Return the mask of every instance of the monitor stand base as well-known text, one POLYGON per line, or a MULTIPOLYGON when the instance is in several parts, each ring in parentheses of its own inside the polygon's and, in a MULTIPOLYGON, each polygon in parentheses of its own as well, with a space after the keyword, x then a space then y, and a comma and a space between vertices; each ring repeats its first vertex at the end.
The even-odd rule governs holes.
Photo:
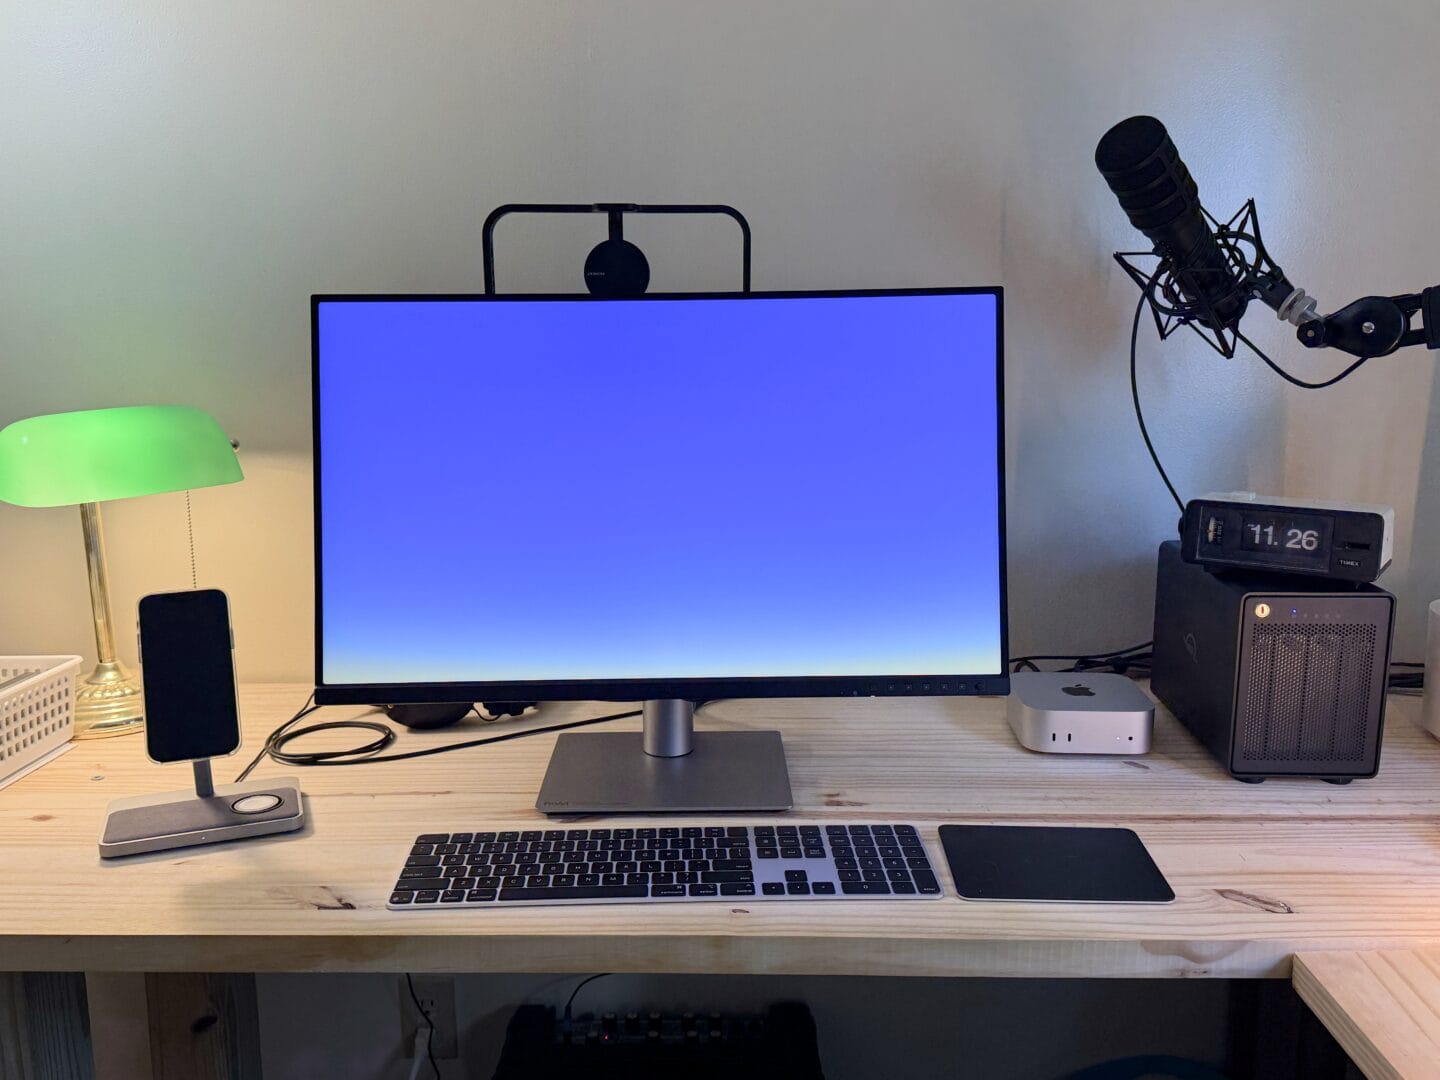
POLYGON ((554 815, 639 813, 772 812, 790 810, 793 802, 781 737, 779 731, 701 731, 692 733, 692 750, 682 756, 663 757, 644 752, 644 737, 641 732, 567 733, 558 737, 536 805, 542 812, 554 815))

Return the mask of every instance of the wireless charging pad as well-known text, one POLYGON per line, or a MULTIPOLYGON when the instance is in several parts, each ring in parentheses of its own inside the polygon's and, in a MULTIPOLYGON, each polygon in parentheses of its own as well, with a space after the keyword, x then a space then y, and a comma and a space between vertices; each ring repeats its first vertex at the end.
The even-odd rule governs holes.
POLYGON ((201 797, 191 790, 119 799, 110 803, 98 851, 105 858, 167 850, 298 830, 305 824, 305 814, 298 781, 292 777, 216 786, 213 795, 201 797))

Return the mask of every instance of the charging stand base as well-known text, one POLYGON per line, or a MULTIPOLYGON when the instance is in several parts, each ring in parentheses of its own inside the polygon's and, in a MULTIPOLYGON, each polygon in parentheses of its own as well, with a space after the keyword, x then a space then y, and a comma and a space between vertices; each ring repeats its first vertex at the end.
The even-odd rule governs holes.
POLYGON ((98 851, 103 858, 154 852, 298 830, 305 824, 305 814, 298 781, 292 777, 214 786, 211 794, 202 796, 191 790, 120 799, 110 802, 98 851))
POLYGON ((646 752, 646 736, 639 732, 569 733, 559 735, 536 804, 538 810, 551 815, 634 813, 767 812, 791 810, 793 800, 781 737, 778 731, 699 731, 690 735, 690 752, 675 756, 658 756, 646 752))

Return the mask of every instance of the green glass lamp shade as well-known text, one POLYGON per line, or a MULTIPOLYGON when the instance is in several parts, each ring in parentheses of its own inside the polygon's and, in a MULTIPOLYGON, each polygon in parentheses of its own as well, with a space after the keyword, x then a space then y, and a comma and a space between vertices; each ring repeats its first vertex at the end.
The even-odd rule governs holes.
POLYGON ((32 507, 73 505, 227 484, 243 479, 243 473, 229 439, 212 416, 197 408, 177 404, 111 408, 44 415, 16 421, 0 431, 0 501, 32 507))

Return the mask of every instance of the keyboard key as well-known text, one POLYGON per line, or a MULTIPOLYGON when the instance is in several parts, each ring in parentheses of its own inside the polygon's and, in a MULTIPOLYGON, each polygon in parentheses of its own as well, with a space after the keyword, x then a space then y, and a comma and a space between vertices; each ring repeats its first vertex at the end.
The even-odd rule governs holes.
POLYGON ((469 891, 466 896, 466 902, 487 902, 494 901, 497 896, 497 890, 492 889, 474 889, 469 891))
POLYGON ((436 867, 440 865, 441 858, 435 855, 421 856, 415 856, 413 855, 407 858, 406 867, 436 867))
POLYGON ((405 879, 401 882, 397 882, 397 888, 418 891, 435 891, 450 888, 449 881, 438 877, 423 879, 405 879))
POLYGON ((885 871, 876 869, 861 870, 863 880, 867 882, 882 882, 887 880, 885 871))
POLYGON ((656 828, 641 828, 636 830, 636 837, 640 839, 645 839, 652 840, 657 838, 658 832, 656 828))
POLYGON ((448 854, 440 857, 440 864, 444 866, 465 865, 467 857, 459 854, 448 854))
POLYGON ((651 860, 647 861, 642 861, 639 865, 640 872, 651 873, 658 872, 663 869, 663 865, 660 861, 651 860))
POLYGON ((906 864, 912 869, 929 869, 930 865, 929 860, 923 857, 913 857, 906 859, 906 864))
POLYGON ((676 883, 685 884, 699 883, 700 877, 698 872, 683 871, 675 873, 674 878, 676 883))
POLYGON ((516 831, 502 831, 497 834, 497 841, 501 843, 518 841, 521 835, 516 831))
POLYGON ((908 835, 913 836, 917 835, 917 831, 915 827, 910 825, 895 825, 894 832, 898 835, 908 835))
POLYGON ((429 833, 418 836, 416 840, 416 844, 434 844, 445 843, 449 841, 449 834, 445 833, 429 833))
POLYGON ((857 861, 851 857, 842 857, 838 856, 833 859, 834 864, 837 869, 846 869, 851 870, 858 869, 857 861))
POLYGON ((408 866, 401 871, 400 878, 402 880, 414 878, 426 878, 436 876, 433 868, 427 867, 410 867, 408 866))
POLYGON ((423 856, 436 854, 435 848, 439 845, 429 844, 415 844, 409 854, 413 856, 423 856))
POLYGON ((664 827, 659 830, 659 837, 663 839, 671 839, 678 838, 680 834, 680 830, 676 827, 664 827))
POLYGON ((736 882, 748 882, 753 881, 753 873, 746 871, 712 871, 700 873, 700 882, 714 884, 736 882))
POLYGON ((734 826, 726 828, 726 835, 730 837, 739 837, 743 838, 748 836, 748 828, 743 826, 734 826))
POLYGON ((705 884, 693 884, 688 886, 688 895, 693 896, 717 896, 719 886, 715 884, 705 884))
POLYGON ((705 859, 691 858, 687 864, 687 869, 694 871, 704 871, 712 869, 710 861, 705 859))
POLYGON ((425 890, 414 893, 414 903, 419 904, 433 904, 438 902, 440 894, 438 890, 425 890))
POLYGON ((800 870, 786 870, 784 874, 786 882, 802 882, 808 880, 808 872, 802 869, 800 870))
POLYGON ((634 872, 626 874, 626 884, 633 885, 638 885, 649 884, 649 873, 634 872))
POLYGON ((470 832, 460 832, 451 834, 450 839, 452 843, 460 844, 472 842, 474 838, 474 834, 470 832))
POLYGON ((889 895, 891 891, 889 886, 885 881, 867 882, 841 882, 840 887, 843 894, 848 895, 889 895))
POLYGON ((914 894, 916 891, 916 886, 912 883, 908 881, 893 881, 890 883, 893 894, 914 894))
POLYGON ((478 843, 489 843, 496 841, 496 832, 477 832, 473 834, 473 840, 478 843))
POLYGON ((557 874, 552 877, 551 883, 554 887, 561 888, 566 888, 571 887, 577 884, 575 875, 571 874, 557 874))
POLYGON ((410 904, 413 900, 415 895, 413 891, 405 890, 392 893, 389 899, 389 904, 410 904))
POLYGON ((804 849, 804 856, 808 859, 820 859, 826 857, 823 848, 807 848, 804 849))
POLYGON ((862 870, 867 869, 883 869, 883 865, 878 857, 863 857, 858 859, 859 865, 862 870))
POLYGON ((726 883, 719 886, 721 896, 751 896, 755 895, 755 887, 753 883, 726 883))
POLYGON ((619 886, 624 884, 624 875, 619 873, 607 872, 602 875, 602 886, 619 886))
POLYGON ((841 882, 857 882, 862 880, 861 872, 857 870, 838 870, 837 875, 841 882))
POLYGON ((634 829, 630 828, 619 828, 612 830, 611 835, 613 839, 620 840, 627 840, 634 839, 634 829))
POLYGON ((551 881, 549 875, 538 874, 528 876, 526 882, 527 888, 543 888, 551 885, 551 881))
MULTIPOLYGON (((653 897, 682 897, 686 895, 687 886, 677 885, 657 885, 650 888, 650 895, 653 897)), ((690 886, 691 889, 696 886, 690 886)))
POLYGON ((785 884, 781 882, 765 882, 762 886, 762 891, 764 895, 784 895, 785 889, 785 884))
POLYGON ((565 838, 569 841, 585 841, 589 839, 589 830, 585 829, 570 829, 566 831, 565 838))
POLYGON ((882 845, 878 849, 880 857, 885 858, 897 858, 901 857, 901 852, 898 847, 886 845, 882 845))
POLYGON ((668 884, 674 884, 674 873, 658 872, 650 875, 651 885, 668 884))
POLYGON ((457 889, 450 889, 442 892, 440 898, 441 903, 454 903, 463 902, 465 895, 465 890, 457 889))
POLYGON ((510 888, 523 887, 525 883, 525 878, 517 875, 502 878, 502 888, 510 888))
POLYGON ((897 856, 895 857, 882 857, 883 866, 887 869, 903 868, 907 865, 904 859, 897 856))
POLYGON ((810 886, 808 882, 803 882, 791 881, 786 883, 786 890, 788 895, 810 895, 810 886))
POLYGON ((838 835, 849 835, 845 826, 837 824, 830 824, 825 827, 826 833, 833 836, 838 835))
POLYGON ((711 861, 710 870, 749 870, 753 868, 750 858, 736 858, 734 859, 716 859, 711 861))
POLYGON ((826 881, 819 881, 812 883, 812 890, 815 895, 834 895, 836 890, 835 882, 826 881))
POLYGON ((589 835, 589 839, 593 841, 601 841, 611 839, 611 830, 607 828, 601 828, 599 829, 591 829, 589 835))
POLYGON ((616 885, 584 888, 573 888, 564 890, 519 888, 515 889, 501 889, 499 896, 499 901, 550 900, 632 899, 643 899, 649 895, 649 886, 616 885))
POLYGON ((556 841, 565 839, 565 834, 563 830, 545 830, 541 838, 545 841, 556 841))
POLYGON ((779 837, 789 837, 793 838, 798 836, 798 830, 796 826, 790 825, 776 827, 775 831, 779 837))
POLYGON ((702 830, 698 827, 683 827, 681 830, 681 835, 686 838, 695 837, 700 837, 702 834, 702 830))
POLYGON ((910 881, 909 871, 905 869, 888 869, 886 872, 887 877, 891 882, 900 881, 910 881))
POLYGON ((757 857, 764 859, 773 859, 778 857, 778 849, 774 848, 757 847, 756 852, 757 857))
POLYGON ((800 848, 796 847, 780 847, 780 857, 786 859, 798 859, 802 858, 802 853, 800 848))
POLYGON ((599 874, 588 873, 590 874, 579 874, 576 879, 576 884, 582 887, 599 885, 601 881, 599 874))
POLYGON ((753 831, 756 836, 774 836, 776 832, 776 827, 772 825, 761 825, 755 827, 753 831))
POLYGON ((920 894, 931 895, 939 894, 941 890, 933 871, 917 869, 911 872, 912 876, 920 894))
POLYGON ((538 830, 529 830, 521 832, 519 840, 526 842, 538 841, 542 839, 542 832, 538 830))
POLYGON ((712 826, 710 827, 705 827, 703 835, 708 838, 713 837, 722 837, 726 835, 724 827, 712 826))

